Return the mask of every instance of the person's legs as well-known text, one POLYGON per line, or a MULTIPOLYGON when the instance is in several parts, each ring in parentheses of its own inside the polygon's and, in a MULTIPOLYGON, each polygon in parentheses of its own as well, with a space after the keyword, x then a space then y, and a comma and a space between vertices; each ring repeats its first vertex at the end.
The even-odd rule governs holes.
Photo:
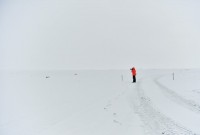
POLYGON ((133 76, 133 83, 136 82, 136 76, 133 76))

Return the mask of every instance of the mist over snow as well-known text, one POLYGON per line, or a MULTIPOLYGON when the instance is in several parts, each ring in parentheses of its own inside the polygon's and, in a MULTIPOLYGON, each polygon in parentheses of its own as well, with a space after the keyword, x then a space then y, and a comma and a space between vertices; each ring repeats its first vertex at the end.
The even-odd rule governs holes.
POLYGON ((0 5, 0 68, 3 69, 90 69, 126 69, 134 65, 140 68, 196 68, 200 67, 199 56, 200 30, 199 26, 200 22, 199 16, 200 8, 200 2, 196 0, 166 0, 162 1, 158 0, 121 0, 61 0, 1 0, 0 5))

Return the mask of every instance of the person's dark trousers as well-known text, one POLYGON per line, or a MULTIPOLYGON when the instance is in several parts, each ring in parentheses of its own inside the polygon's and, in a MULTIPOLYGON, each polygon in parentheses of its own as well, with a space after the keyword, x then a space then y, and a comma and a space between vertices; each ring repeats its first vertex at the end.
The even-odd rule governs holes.
POLYGON ((136 83, 136 76, 133 76, 133 83, 136 83))

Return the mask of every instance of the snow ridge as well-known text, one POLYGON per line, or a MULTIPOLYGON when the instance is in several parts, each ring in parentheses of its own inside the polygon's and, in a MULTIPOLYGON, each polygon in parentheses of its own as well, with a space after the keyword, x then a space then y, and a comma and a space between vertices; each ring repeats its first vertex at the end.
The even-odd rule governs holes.
POLYGON ((158 81, 160 77, 157 79, 155 79, 155 83, 159 86, 162 91, 166 96, 167 97, 171 99, 173 101, 193 111, 197 113, 200 113, 200 105, 194 101, 192 100, 188 100, 184 98, 177 93, 170 89, 166 87, 158 81))

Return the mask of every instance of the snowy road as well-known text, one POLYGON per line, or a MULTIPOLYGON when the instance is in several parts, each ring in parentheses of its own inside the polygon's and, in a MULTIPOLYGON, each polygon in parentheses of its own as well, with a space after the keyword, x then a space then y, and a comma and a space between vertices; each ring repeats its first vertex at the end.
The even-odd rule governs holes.
POLYGON ((131 135, 135 134, 140 135, 200 135, 200 93, 198 95, 200 75, 199 71, 189 71, 182 77, 182 71, 176 73, 176 80, 172 81, 170 79, 171 70, 142 70, 138 71, 138 80, 136 84, 131 83, 131 77, 129 71, 100 71, 95 71, 12 71, 0 72, 0 134, 3 135, 65 135, 131 135), (187 80, 182 78, 190 78, 187 80), (188 82, 183 84, 183 81, 188 82))
POLYGON ((197 133, 200 133, 199 127, 200 123, 200 115, 197 111, 189 109, 191 108, 195 109, 195 107, 191 105, 190 107, 186 101, 188 101, 187 100, 179 96, 173 92, 173 93, 169 94, 168 89, 163 87, 159 87, 161 86, 156 80, 157 76, 153 77, 151 75, 151 78, 141 79, 141 81, 137 84, 137 88, 135 89, 136 93, 134 95, 138 94, 136 95, 138 96, 134 98, 138 98, 136 102, 140 101, 139 102, 138 105, 135 105, 136 111, 144 123, 146 127, 145 127, 147 131, 151 134, 163 134, 178 135, 182 134, 187 135, 193 135, 197 133), (173 97, 178 97, 182 99, 182 100, 175 98, 173 97))

